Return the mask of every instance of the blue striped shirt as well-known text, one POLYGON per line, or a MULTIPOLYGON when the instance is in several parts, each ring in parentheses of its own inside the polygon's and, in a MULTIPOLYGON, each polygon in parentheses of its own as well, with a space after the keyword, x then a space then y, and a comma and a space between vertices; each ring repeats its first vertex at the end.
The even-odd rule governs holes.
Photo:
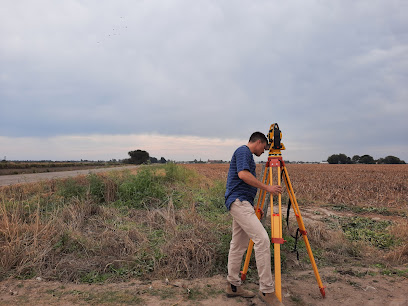
POLYGON ((253 155, 248 146, 244 145, 236 150, 233 155, 231 161, 227 180, 225 198, 225 204, 228 210, 229 210, 232 203, 237 199, 241 201, 249 201, 253 206, 254 199, 257 192, 257 188, 249 185, 239 178, 238 173, 243 170, 247 170, 256 177, 256 165, 254 160, 253 155))

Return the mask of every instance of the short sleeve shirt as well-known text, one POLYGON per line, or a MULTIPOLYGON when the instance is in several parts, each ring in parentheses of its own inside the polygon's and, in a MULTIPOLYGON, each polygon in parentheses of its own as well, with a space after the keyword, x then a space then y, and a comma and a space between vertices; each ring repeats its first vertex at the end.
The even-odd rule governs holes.
POLYGON ((241 180, 238 175, 239 171, 247 170, 256 177, 256 165, 254 160, 253 155, 248 146, 245 145, 238 148, 234 153, 232 157, 228 174, 225 197, 225 204, 228 210, 229 210, 232 203, 237 199, 241 201, 249 201, 253 206, 254 199, 257 192, 257 188, 250 185, 241 180))

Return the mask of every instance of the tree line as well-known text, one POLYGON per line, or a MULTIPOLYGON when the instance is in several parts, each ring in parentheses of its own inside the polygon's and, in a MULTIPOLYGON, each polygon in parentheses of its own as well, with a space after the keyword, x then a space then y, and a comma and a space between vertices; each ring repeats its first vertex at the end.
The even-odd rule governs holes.
POLYGON ((136 164, 136 165, 152 163, 165 163, 167 162, 165 158, 161 156, 160 160, 155 157, 150 157, 149 153, 147 151, 141 150, 138 150, 140 149, 128 152, 128 155, 131 157, 123 160, 124 163, 129 164, 136 164))
POLYGON ((340 153, 341 154, 334 154, 330 156, 326 159, 329 164, 405 164, 405 161, 398 158, 399 157, 391 156, 391 155, 384 158, 380 158, 376 161, 372 156, 365 154, 367 155, 358 156, 360 155, 355 155, 351 158, 344 154, 340 153))

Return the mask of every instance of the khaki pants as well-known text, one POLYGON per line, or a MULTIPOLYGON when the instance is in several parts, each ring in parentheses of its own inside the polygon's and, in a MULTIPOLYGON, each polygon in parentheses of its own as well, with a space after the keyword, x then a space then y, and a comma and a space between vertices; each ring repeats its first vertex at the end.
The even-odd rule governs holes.
POLYGON ((228 258, 228 275, 227 279, 232 285, 239 286, 241 285, 240 272, 243 256, 248 247, 249 241, 251 238, 254 243, 255 256, 260 285, 260 291, 264 293, 270 293, 274 292, 274 282, 272 278, 271 266, 270 243, 269 237, 265 229, 257 217, 253 206, 249 202, 237 200, 231 204, 230 211, 233 218, 232 231, 232 238, 228 258))

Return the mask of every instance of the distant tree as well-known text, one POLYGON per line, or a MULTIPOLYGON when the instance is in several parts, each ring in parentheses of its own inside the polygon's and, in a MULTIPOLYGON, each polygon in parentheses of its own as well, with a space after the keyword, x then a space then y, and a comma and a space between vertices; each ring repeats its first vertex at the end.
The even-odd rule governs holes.
POLYGON ((351 159, 344 154, 339 154, 339 163, 342 164, 346 164, 351 163, 351 159))
POLYGON ((347 164, 352 163, 351 159, 344 154, 334 154, 330 156, 329 156, 327 160, 329 164, 347 164))
POLYGON ((129 157, 131 158, 127 160, 128 163, 133 164, 142 164, 147 162, 148 160, 149 162, 149 153, 145 151, 141 150, 137 150, 128 152, 129 157))
POLYGON ((339 158, 338 154, 334 154, 330 156, 329 156, 327 160, 328 163, 331 164, 338 164, 339 162, 339 158))
POLYGON ((397 157, 393 156, 388 156, 383 159, 382 158, 382 163, 387 164, 405 164, 405 161, 401 160, 397 157))
POLYGON ((158 163, 158 159, 154 157, 150 157, 150 159, 149 157, 150 163, 158 163))
POLYGON ((348 157, 344 154, 332 154, 334 155, 329 156, 327 160, 328 164, 347 164, 351 163, 370 164, 376 164, 374 163, 383 164, 405 164, 405 160, 401 160, 397 157, 393 156, 388 156, 384 158, 380 158, 376 161, 373 157, 367 154, 365 155, 360 156, 355 154, 352 158, 348 157))
POLYGON ((163 164, 168 162, 166 160, 163 156, 162 158, 161 156, 160 163, 164 163, 163 164))
POLYGON ((360 157, 359 155, 354 155, 352 158, 352 162, 355 163, 359 163, 360 157))
POLYGON ((360 157, 359 162, 359 163, 366 164, 374 164, 375 162, 374 158, 372 156, 368 155, 364 155, 360 157))

